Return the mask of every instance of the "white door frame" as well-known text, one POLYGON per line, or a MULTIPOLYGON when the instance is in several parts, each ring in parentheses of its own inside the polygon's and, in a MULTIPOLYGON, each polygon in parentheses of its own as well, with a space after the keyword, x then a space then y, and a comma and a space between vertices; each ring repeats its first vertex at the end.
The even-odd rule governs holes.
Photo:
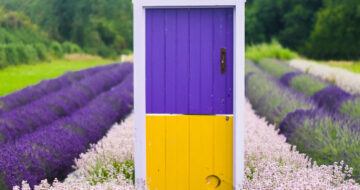
POLYGON ((233 183, 234 189, 240 189, 244 176, 244 124, 245 82, 244 78, 245 62, 245 0, 133 0, 134 10, 134 102, 135 124, 135 177, 137 183, 146 183, 146 107, 146 59, 146 9, 151 8, 209 8, 230 7, 234 8, 234 57, 234 65, 233 82, 234 80, 233 93, 234 100, 233 107, 234 112, 233 151, 233 183))

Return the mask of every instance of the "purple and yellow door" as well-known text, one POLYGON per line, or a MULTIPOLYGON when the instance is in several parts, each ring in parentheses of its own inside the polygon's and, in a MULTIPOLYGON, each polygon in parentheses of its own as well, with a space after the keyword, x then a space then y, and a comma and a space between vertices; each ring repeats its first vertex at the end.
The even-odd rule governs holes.
POLYGON ((233 189, 233 8, 220 8, 184 9, 146 9, 146 168, 147 184, 151 190, 175 190, 229 189, 233 189))

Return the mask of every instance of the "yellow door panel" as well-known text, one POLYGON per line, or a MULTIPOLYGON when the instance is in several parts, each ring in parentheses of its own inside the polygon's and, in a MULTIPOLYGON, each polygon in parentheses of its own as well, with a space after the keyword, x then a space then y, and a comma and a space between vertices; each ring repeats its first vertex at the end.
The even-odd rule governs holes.
POLYGON ((165 189, 165 174, 166 176, 165 169, 165 117, 155 117, 147 116, 146 119, 147 124, 146 127, 147 150, 146 153, 147 158, 146 162, 147 166, 147 182, 150 189, 155 190, 161 190, 165 189))
POLYGON ((214 127, 213 118, 210 116, 187 116, 190 117, 190 190, 207 189, 207 177, 214 173, 214 140, 213 142, 214 136, 214 127))
POLYGON ((233 116, 211 116, 189 115, 176 115, 172 116, 146 115, 147 155, 147 181, 150 190, 200 190, 215 189, 228 190, 232 189, 233 153, 233 116))
POLYGON ((233 172, 233 135, 232 137, 233 131, 233 118, 225 116, 214 117, 214 130, 216 135, 214 135, 214 143, 215 141, 214 152, 215 158, 214 162, 214 166, 215 172, 221 180, 221 184, 219 189, 223 190, 227 189, 232 188, 233 175, 232 170, 233 172))
POLYGON ((174 116, 172 117, 166 117, 166 189, 177 190, 181 190, 188 189, 189 185, 189 158, 189 117, 174 116))

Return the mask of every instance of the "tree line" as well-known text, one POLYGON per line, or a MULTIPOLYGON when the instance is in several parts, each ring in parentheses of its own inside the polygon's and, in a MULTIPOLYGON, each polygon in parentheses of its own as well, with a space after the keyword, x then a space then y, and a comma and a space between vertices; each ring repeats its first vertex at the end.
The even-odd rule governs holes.
POLYGON ((57 41, 61 43, 68 41, 78 44, 86 53, 95 54, 105 57, 114 57, 128 50, 132 50, 132 7, 131 0, 30 0, 0 0, 0 5, 8 10, 21 12, 28 16, 34 24, 38 25, 40 29, 46 32, 50 39, 57 41))
POLYGON ((269 42, 275 37, 281 44, 308 57, 318 59, 360 59, 360 5, 359 0, 261 0, 248 0, 246 10, 246 44, 252 44, 264 42, 269 42))
MULTIPOLYGON (((250 45, 265 42, 269 42, 273 39, 277 39, 282 45, 310 58, 321 59, 360 59, 360 4, 357 0, 247 0, 246 9, 246 44, 250 45)), ((45 31, 50 39, 62 43, 67 41, 78 44, 86 53, 97 54, 106 57, 113 57, 132 49, 133 33, 132 5, 131 0, 18 0, 0 0, 0 5, 8 10, 20 12, 29 17, 34 24, 38 25, 40 30, 45 31)))
POLYGON ((6 9, 0 7, 0 68, 11 65, 32 63, 32 62, 49 60, 50 57, 54 57, 61 58, 66 53, 77 53, 81 51, 81 48, 77 45, 67 41, 62 43, 49 39, 46 33, 40 30, 37 25, 33 24, 28 16, 22 13, 4 10, 6 9))

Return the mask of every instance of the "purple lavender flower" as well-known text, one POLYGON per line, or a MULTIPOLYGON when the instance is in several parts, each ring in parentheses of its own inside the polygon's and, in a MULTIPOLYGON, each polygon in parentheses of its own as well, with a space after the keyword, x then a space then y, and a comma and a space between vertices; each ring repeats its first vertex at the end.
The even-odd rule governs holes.
POLYGON ((314 102, 316 102, 319 108, 322 108, 329 111, 330 112, 338 112, 338 109, 341 104, 345 101, 351 98, 351 94, 348 93, 337 87, 333 86, 329 86, 315 93, 311 98, 314 102))
POLYGON ((299 72, 288 72, 290 73, 286 73, 283 75, 282 76, 280 79, 280 83, 281 81, 284 85, 289 86, 292 79, 297 76, 303 74, 299 72))
POLYGON ((29 133, 40 127, 47 125, 61 118, 69 115, 84 106, 94 98, 103 92, 118 84, 126 77, 128 73, 132 71, 132 64, 129 63, 115 66, 110 70, 105 70, 83 80, 72 84, 72 85, 57 92, 51 93, 31 103, 13 110, 0 116, 0 143, 5 143, 9 141, 13 141, 24 134, 29 133))
POLYGON ((133 107, 133 74, 128 74, 126 78, 118 85, 106 92, 101 94, 87 105, 69 116, 59 120, 45 127, 39 128, 34 132, 23 136, 14 143, 3 146, 0 151, 0 183, 0 189, 8 189, 12 186, 21 184, 22 179, 28 181, 32 186, 40 182, 40 180, 47 178, 50 182, 55 178, 63 179, 68 173, 72 171, 72 166, 74 163, 74 159, 89 148, 89 143, 94 143, 102 138, 113 124, 125 118, 131 111, 133 107))
POLYGON ((112 64, 104 66, 100 66, 79 71, 73 72, 69 72, 55 79, 41 81, 41 82, 33 86, 30 86, 18 91, 6 96, 0 98, 0 115, 4 113, 8 112, 18 107, 25 105, 42 97, 50 93, 55 92, 61 89, 70 85, 74 82, 79 81, 83 79, 105 70, 111 69, 117 66, 119 64, 112 64))
POLYGON ((283 134, 287 137, 290 137, 290 134, 292 134, 297 126, 302 126, 305 121, 305 119, 317 113, 316 112, 315 110, 297 110, 295 111, 290 113, 280 122, 279 127, 279 134, 283 134))

